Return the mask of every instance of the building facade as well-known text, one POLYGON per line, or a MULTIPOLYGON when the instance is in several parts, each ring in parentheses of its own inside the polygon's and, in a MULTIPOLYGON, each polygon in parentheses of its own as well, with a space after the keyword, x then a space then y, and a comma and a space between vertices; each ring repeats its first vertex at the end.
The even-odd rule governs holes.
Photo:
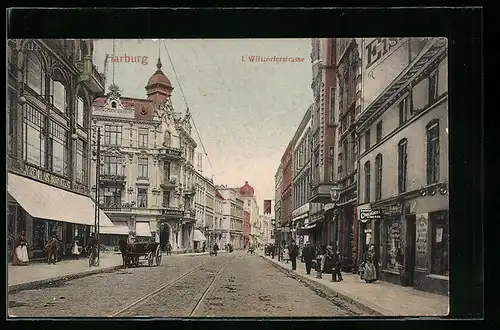
POLYGON ((244 209, 249 215, 249 226, 248 245, 258 244, 260 240, 260 230, 261 226, 259 220, 259 207, 255 193, 254 189, 246 180, 245 183, 239 190, 240 197, 244 202, 244 209))
POLYGON ((291 243, 292 237, 292 233, 291 229, 292 227, 293 195, 293 140, 288 146, 284 153, 281 161, 283 165, 283 179, 281 199, 282 205, 282 217, 281 226, 282 242, 284 241, 287 246, 291 243))
POLYGON ((196 215, 196 229, 197 231, 194 235, 194 248, 199 250, 204 242, 207 248, 213 246, 216 240, 214 236, 215 222, 215 201, 216 189, 212 179, 204 177, 199 171, 194 171, 195 179, 196 193, 194 198, 196 215))
POLYGON ((392 49, 382 56, 367 54, 364 58, 363 69, 369 71, 372 65, 381 71, 385 68, 399 68, 381 85, 370 86, 368 78, 363 89, 372 100, 356 118, 356 130, 359 137, 359 201, 358 214, 360 223, 359 256, 371 244, 375 244, 378 262, 379 277, 383 280, 427 291, 447 294, 449 285, 449 250, 448 185, 449 179, 448 162, 448 86, 447 42, 444 38, 391 38, 387 41, 364 39, 364 49, 378 48, 378 54, 385 49, 379 43, 392 44, 392 49))
POLYGON ((310 136, 311 132, 311 112, 313 108, 311 105, 305 113, 292 141, 294 141, 293 152, 293 186, 292 193, 293 197, 292 206, 292 238, 301 249, 309 239, 308 232, 300 229, 308 227, 309 221, 309 208, 310 186, 310 164, 311 154, 310 150, 311 146, 310 136))
POLYGON ((224 235, 229 235, 229 227, 224 227, 223 218, 223 212, 224 198, 216 188, 214 202, 215 203, 214 210, 214 227, 210 231, 210 236, 216 241, 214 242, 218 244, 219 248, 223 248, 223 239, 224 235))
POLYGON ((173 88, 169 80, 162 71, 162 63, 158 58, 157 69, 146 84, 146 99, 121 97, 117 86, 111 86, 107 97, 96 99, 93 106, 93 126, 101 128, 101 164, 99 180, 101 203, 116 224, 115 229, 108 230, 107 234, 112 236, 121 235, 128 229, 130 239, 152 236, 163 248, 170 242, 174 251, 192 249, 196 219, 194 195, 196 194, 194 160, 196 143, 191 136, 191 116, 188 108, 184 114, 175 111, 170 99, 173 88))
POLYGON ((267 244, 272 242, 273 241, 272 237, 273 231, 273 227, 271 221, 273 216, 269 215, 259 215, 261 226, 261 236, 260 234, 261 240, 261 244, 267 244))
MULTIPOLYGON (((7 237, 9 258, 12 257, 16 235, 24 231, 34 259, 45 257, 44 247, 50 236, 55 233, 64 242, 63 251, 69 254, 74 239, 78 239, 81 244, 87 244, 90 230, 94 230, 95 206, 90 197, 90 180, 89 169, 91 165, 90 149, 91 141, 91 105, 95 97, 104 93, 105 78, 96 69, 92 62, 93 40, 33 39, 7 40, 7 114, 8 196, 7 237)), ((101 225, 113 226, 108 217, 101 212, 101 225)))
POLYGON ((331 208, 331 199, 330 190, 334 187, 336 179, 335 149, 337 124, 335 110, 336 64, 336 40, 331 38, 323 39, 313 38, 312 43, 312 50, 311 57, 312 63, 313 81, 311 86, 314 97, 314 105, 311 115, 311 182, 309 218, 310 223, 309 227, 310 235, 316 245, 327 244, 335 237, 333 222, 334 218, 332 214, 323 210, 331 208))
POLYGON ((243 236, 244 228, 243 224, 244 216, 244 202, 239 195, 239 189, 235 188, 229 188, 224 186, 220 186, 216 188, 224 198, 223 205, 223 214, 222 218, 226 229, 227 227, 230 235, 225 235, 223 241, 225 245, 229 243, 236 249, 242 249, 244 241, 243 236))
POLYGON ((274 207, 275 219, 275 225, 274 238, 276 242, 281 242, 280 238, 281 236, 281 226, 283 219, 282 213, 283 213, 282 201, 283 179, 283 167, 282 163, 280 163, 276 172, 275 177, 275 203, 274 207))

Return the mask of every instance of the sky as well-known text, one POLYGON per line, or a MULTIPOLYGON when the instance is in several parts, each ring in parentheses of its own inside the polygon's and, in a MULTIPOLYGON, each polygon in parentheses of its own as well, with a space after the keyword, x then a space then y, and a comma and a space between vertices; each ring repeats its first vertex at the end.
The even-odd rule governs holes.
MULTIPOLYGON (((115 39, 115 56, 141 57, 139 62, 114 62, 114 82, 119 86, 122 96, 140 98, 146 98, 145 85, 155 70, 159 55, 163 65, 162 69, 173 85, 172 102, 175 110, 184 112, 186 108, 180 86, 183 92, 209 159, 211 167, 206 156, 203 160, 203 175, 213 177, 216 184, 224 184, 231 187, 240 187, 247 181, 254 188, 262 211, 262 199, 274 199, 274 177, 282 156, 313 99, 311 87, 312 75, 310 57, 311 39, 217 39, 177 40, 115 39), (257 62, 257 57, 303 58, 303 62, 257 62), (175 75, 171 63, 175 69, 178 79, 175 75)), ((106 72, 106 90, 113 80, 113 63, 105 64, 106 54, 113 54, 113 39, 96 40, 94 47, 94 63, 101 72, 106 72)), ((194 127, 192 133, 198 144, 197 152, 204 152, 194 127)))

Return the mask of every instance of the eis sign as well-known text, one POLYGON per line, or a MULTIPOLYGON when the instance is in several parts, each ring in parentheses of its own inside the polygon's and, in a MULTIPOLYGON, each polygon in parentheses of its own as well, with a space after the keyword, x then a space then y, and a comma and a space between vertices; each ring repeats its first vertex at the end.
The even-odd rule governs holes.
POLYGON ((365 69, 369 69, 371 67, 380 60, 385 57, 398 47, 406 38, 374 38, 373 40, 367 39, 364 47, 365 55, 366 62, 365 69))

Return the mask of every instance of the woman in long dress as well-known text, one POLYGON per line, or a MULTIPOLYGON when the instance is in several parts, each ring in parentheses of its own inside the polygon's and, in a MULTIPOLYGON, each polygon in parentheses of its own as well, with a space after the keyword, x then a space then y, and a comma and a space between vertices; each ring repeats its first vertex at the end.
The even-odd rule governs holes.
POLYGON ((74 244, 73 242, 72 253, 74 259, 78 259, 78 258, 80 254, 80 248, 78 240, 75 239, 74 244))
POLYGON ((287 263, 288 263, 290 258, 289 255, 289 250, 286 246, 283 251, 283 260, 287 263))
POLYGON ((22 230, 17 239, 15 252, 14 254, 14 258, 13 265, 19 265, 23 266, 28 264, 29 260, 29 257, 27 247, 27 240, 25 236, 25 232, 23 231, 22 230))
POLYGON ((377 279, 376 269, 375 264, 376 260, 375 259, 375 245, 371 244, 368 251, 364 253, 363 258, 363 262, 362 266, 363 270, 363 279, 364 279, 366 283, 371 283, 376 281, 377 279))

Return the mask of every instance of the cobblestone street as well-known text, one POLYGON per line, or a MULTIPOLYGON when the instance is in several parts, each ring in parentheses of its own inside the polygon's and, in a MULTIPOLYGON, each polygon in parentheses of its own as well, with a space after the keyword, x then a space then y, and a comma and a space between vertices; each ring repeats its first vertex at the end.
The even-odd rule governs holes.
POLYGON ((344 301, 329 296, 329 293, 318 291, 280 271, 257 255, 252 256, 240 251, 229 254, 221 254, 216 257, 204 256, 189 256, 164 259, 161 267, 147 267, 131 268, 69 281, 54 287, 23 291, 9 295, 9 312, 10 316, 29 317, 85 316, 104 317, 118 316, 187 317, 225 317, 248 316, 258 317, 273 316, 347 316, 363 314, 360 310, 344 301))

